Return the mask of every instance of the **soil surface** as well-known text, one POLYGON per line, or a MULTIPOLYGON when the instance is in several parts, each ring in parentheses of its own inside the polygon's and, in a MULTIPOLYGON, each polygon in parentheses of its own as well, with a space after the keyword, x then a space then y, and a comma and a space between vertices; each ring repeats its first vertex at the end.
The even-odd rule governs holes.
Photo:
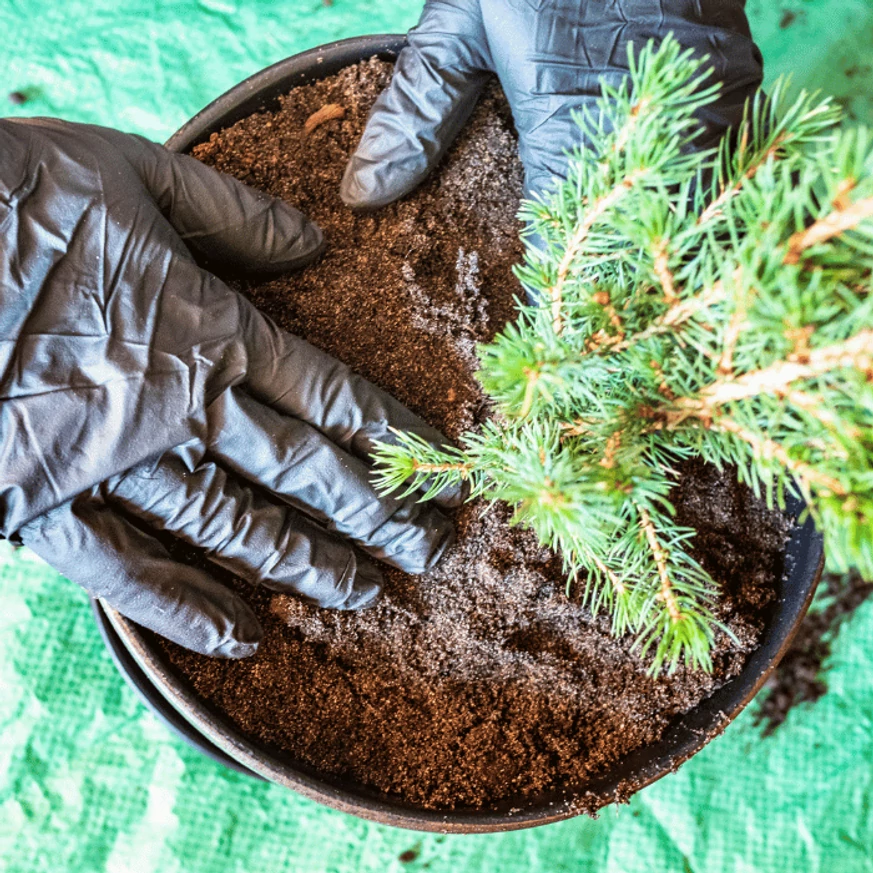
POLYGON ((763 725, 763 735, 771 735, 785 720, 793 707, 803 703, 814 703, 827 692, 826 662, 831 653, 832 644, 841 626, 873 592, 873 583, 865 581, 854 572, 844 576, 829 574, 823 577, 816 600, 824 605, 819 609, 813 607, 805 618, 792 644, 768 680, 755 718, 756 724, 763 725))
MULTIPOLYGON (((720 635, 713 676, 684 670, 653 680, 627 639, 613 639, 606 617, 594 618, 566 593, 559 561, 527 532, 509 526, 507 507, 469 504, 457 512, 458 543, 438 568, 419 578, 386 567, 386 595, 376 607, 358 614, 329 611, 237 582, 260 616, 266 635, 257 655, 241 661, 213 660, 165 643, 171 659, 201 694, 249 735, 327 774, 349 778, 427 808, 484 807, 503 801, 519 804, 540 792, 571 786, 581 797, 587 784, 637 747, 657 741, 671 719, 693 707, 739 671, 758 638, 779 576, 788 521, 764 508, 747 490, 711 468, 690 464, 674 497, 680 519, 698 528, 697 557, 725 587, 719 615, 740 641, 720 635)), ((513 315, 513 296, 521 291, 510 271, 521 255, 516 218, 522 178, 508 106, 498 90, 489 91, 438 173, 404 201, 372 214, 354 215, 338 199, 339 182, 373 102, 390 78, 392 66, 374 59, 286 96, 279 111, 250 116, 194 150, 198 159, 304 209, 324 230, 330 245, 323 259, 302 272, 244 288, 256 304, 284 327, 345 361, 454 438, 488 414, 475 377, 475 342, 489 339, 513 315)), ((583 808, 592 811, 603 801, 588 797, 583 808)))

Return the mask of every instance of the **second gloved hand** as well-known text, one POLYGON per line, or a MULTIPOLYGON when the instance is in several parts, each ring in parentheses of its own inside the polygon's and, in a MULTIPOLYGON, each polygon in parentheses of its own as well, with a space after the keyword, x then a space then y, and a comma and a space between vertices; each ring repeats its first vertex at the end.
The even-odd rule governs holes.
POLYGON ((248 579, 325 606, 354 610, 372 602, 380 590, 380 573, 367 554, 411 573, 422 573, 439 559, 452 539, 452 526, 444 515, 415 501, 379 497, 371 487, 368 457, 375 440, 391 439, 390 427, 411 431, 437 444, 444 438, 388 395, 302 340, 284 332, 197 262, 194 255, 250 273, 276 272, 307 264, 323 249, 321 231, 294 208, 140 138, 97 127, 34 120, 0 122, 0 324, 3 339, 0 384, 0 534, 20 541, 124 615, 193 650, 236 658, 254 652, 262 631, 250 607, 203 569, 175 561, 154 532, 163 531, 205 551, 206 558, 248 579))
POLYGON ((419 24, 408 33, 409 46, 400 53, 392 82, 377 101, 360 144, 349 164, 340 190, 346 203, 357 208, 378 208, 410 192, 433 169, 466 122, 490 74, 496 73, 509 101, 518 133, 527 196, 541 192, 565 172, 567 150, 583 144, 571 112, 593 103, 600 94, 601 78, 616 86, 628 73, 628 43, 638 51, 651 39, 661 40, 671 31, 681 45, 710 58, 714 80, 722 83, 722 94, 700 120, 704 128, 703 143, 715 138, 740 119, 744 102, 761 85, 762 58, 752 39, 744 12, 745 0, 427 0, 419 24))

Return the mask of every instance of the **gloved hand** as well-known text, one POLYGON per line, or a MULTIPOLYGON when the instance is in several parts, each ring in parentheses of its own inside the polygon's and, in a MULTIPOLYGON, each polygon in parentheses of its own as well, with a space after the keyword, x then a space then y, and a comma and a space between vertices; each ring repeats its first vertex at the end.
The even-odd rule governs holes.
POLYGON ((356 208, 377 208, 412 191, 438 162, 469 117, 490 73, 496 73, 509 101, 518 133, 527 196, 547 190, 553 178, 565 175, 566 151, 580 144, 580 131, 570 112, 592 104, 600 95, 600 79, 617 86, 628 72, 628 42, 638 51, 651 39, 661 40, 671 31, 682 46, 709 56, 716 80, 724 84, 720 99, 701 115, 703 146, 740 120, 744 102, 762 81, 762 57, 752 40, 744 11, 745 0, 427 0, 419 25, 408 33, 409 46, 400 53, 391 84, 377 101, 361 141, 346 170, 341 189, 344 202, 356 208))
POLYGON ((57 569, 132 619, 193 650, 237 658, 254 652, 262 631, 250 607, 202 569, 176 562, 152 532, 162 530, 204 550, 209 560, 277 590, 296 592, 317 604, 351 610, 369 604, 380 591, 380 572, 354 545, 412 574, 434 565, 451 541, 452 527, 444 515, 413 500, 379 499, 369 482, 368 454, 375 439, 390 439, 389 426, 412 431, 438 445, 444 438, 397 402, 322 352, 283 331, 194 260, 193 252, 210 262, 259 273, 287 270, 310 262, 323 250, 322 232, 299 212, 187 157, 179 156, 140 138, 96 127, 47 120, 3 121, 0 130, 0 533, 28 545, 57 569))

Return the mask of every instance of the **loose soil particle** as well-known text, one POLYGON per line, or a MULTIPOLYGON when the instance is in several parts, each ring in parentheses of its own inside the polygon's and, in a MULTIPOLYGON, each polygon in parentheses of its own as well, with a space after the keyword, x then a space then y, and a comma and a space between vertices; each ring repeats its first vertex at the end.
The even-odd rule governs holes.
MULTIPOLYGON (((239 584, 262 620, 265 636, 257 655, 241 661, 211 660, 166 643, 171 660, 201 694, 252 738, 330 775, 348 778, 427 808, 482 807, 569 786, 580 789, 631 751, 658 740, 669 720, 693 707, 739 671, 758 640, 782 561, 787 521, 764 507, 729 477, 697 463, 686 467, 675 497, 680 520, 698 527, 698 559, 725 585, 719 613, 739 642, 720 635, 712 676, 680 669, 671 677, 650 678, 628 639, 613 639, 606 617, 594 618, 566 593, 559 561, 528 532, 510 527, 507 507, 468 504, 457 513, 458 543, 439 567, 421 578, 386 569, 386 595, 376 608, 353 614, 316 609, 294 598, 239 584)), ((508 106, 499 90, 489 90, 437 174, 402 202, 371 214, 353 214, 338 199, 339 180, 375 99, 391 77, 391 65, 372 59, 284 97, 279 111, 252 115, 195 149, 198 159, 299 207, 321 225, 330 244, 324 259, 304 271, 243 289, 280 325, 333 354, 387 390, 453 438, 483 420, 488 408, 475 379, 475 342, 489 339, 513 315, 513 296, 520 291, 510 269, 521 257, 516 218, 522 178, 508 106)))
POLYGON ((792 644, 768 680, 761 704, 756 714, 756 724, 764 724, 763 735, 769 736, 786 720, 791 709, 802 703, 814 703, 827 692, 826 662, 831 653, 832 644, 841 626, 873 592, 873 583, 865 581, 854 572, 844 576, 829 574, 823 578, 818 596, 819 601, 827 604, 821 609, 812 609, 804 619, 792 644))
POLYGON ((798 18, 800 13, 790 9, 783 10, 783 12, 779 24, 780 29, 788 29, 798 18))

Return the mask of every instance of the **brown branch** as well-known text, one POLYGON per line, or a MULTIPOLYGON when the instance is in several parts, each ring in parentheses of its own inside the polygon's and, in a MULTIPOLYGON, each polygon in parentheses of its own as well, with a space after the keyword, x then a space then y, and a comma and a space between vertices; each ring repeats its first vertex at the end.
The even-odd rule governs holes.
POLYGON ((615 345, 619 348, 624 345, 625 339, 625 334, 613 335, 608 334, 603 330, 599 330, 590 337, 586 342, 586 353, 591 353, 601 348, 607 347, 615 345))
POLYGON ((591 428, 585 424, 582 419, 577 419, 572 422, 563 422, 558 425, 563 432, 562 436, 570 437, 586 435, 592 433, 591 428))
MULTIPOLYGON (((708 307, 724 301, 726 297, 724 283, 720 280, 693 297, 683 300, 676 300, 668 310, 656 319, 644 330, 627 337, 623 334, 618 336, 599 331, 592 335, 587 342, 587 351, 592 352, 605 346, 615 353, 623 351, 654 336, 669 332, 692 319, 696 315, 708 307)), ((735 281, 739 276, 740 270, 738 267, 734 274, 735 281)))
POLYGON ((567 502, 567 497, 561 492, 556 493, 548 489, 553 489, 555 484, 549 477, 544 480, 544 488, 539 491, 539 495, 536 499, 541 505, 550 507, 555 506, 565 506, 567 502))
POLYGON ((826 428, 852 439, 859 439, 862 434, 860 429, 840 420, 826 409, 812 396, 800 390, 792 390, 785 395, 786 400, 808 414, 826 428))
POLYGON ((811 484, 819 487, 827 494, 839 496, 848 496, 847 492, 838 480, 820 472, 810 465, 791 457, 784 447, 772 439, 758 435, 727 416, 718 416, 711 422, 711 428, 733 434, 751 446, 757 456, 766 460, 774 458, 778 461, 808 488, 811 484))
POLYGON ((869 329, 860 332, 847 340, 812 350, 804 362, 780 361, 765 368, 749 372, 737 377, 720 380, 711 383, 696 397, 680 399, 675 405, 676 417, 681 418, 690 415, 702 418, 710 417, 720 407, 729 403, 765 394, 784 395, 793 383, 823 375, 835 369, 851 368, 863 371, 869 379, 873 379, 873 330, 869 329))
POLYGON ((471 464, 463 463, 443 464, 423 463, 413 460, 413 468, 414 472, 437 473, 453 471, 459 471, 464 477, 471 469, 471 464))
POLYGON ((563 290, 573 262, 595 223, 606 211, 618 202, 635 183, 637 178, 644 174, 644 170, 639 170, 623 179, 617 186, 594 202, 568 242, 565 252, 559 264, 555 284, 547 290, 551 301, 551 311, 553 328, 557 336, 563 331, 563 321, 561 311, 563 303, 563 290))
POLYGON ((617 330, 616 339, 619 341, 624 338, 625 334, 623 323, 615 308, 611 303, 611 299, 608 291, 598 291, 592 295, 591 301, 603 307, 612 326, 617 330))
POLYGON ((669 332, 688 321, 701 311, 714 304, 724 301, 726 297, 725 290, 722 282, 718 281, 714 285, 691 298, 677 302, 666 312, 653 321, 647 328, 642 331, 614 344, 613 352, 623 351, 654 336, 669 332))
POLYGON ((667 245, 662 240, 655 253, 653 269, 661 285, 664 292, 664 302, 671 306, 679 299, 675 289, 675 284, 674 277, 669 269, 668 262, 667 245))
POLYGON ((657 598, 664 603, 672 620, 677 622, 683 619, 683 615, 676 599, 666 562, 667 554, 658 540, 654 525, 648 512, 642 505, 636 504, 641 520, 641 526, 644 532, 657 567, 660 579, 660 590, 657 598))
POLYGON ((621 443, 622 431, 619 430, 612 433, 607 440, 604 450, 604 455, 598 464, 607 469, 612 469, 615 465, 615 454, 621 443))
MULTIPOLYGON (((724 344, 717 371, 724 376, 729 376, 733 374, 734 364, 734 355, 738 341, 746 324, 747 307, 748 297, 737 299, 735 308, 731 315, 728 325, 725 332, 724 344)), ((735 270, 733 278, 736 283, 741 277, 742 273, 739 267, 735 270)))
MULTIPOLYGON (((760 160, 750 166, 739 180, 732 186, 722 191, 717 198, 704 209, 697 221, 698 226, 711 219, 721 212, 723 206, 740 192, 747 181, 751 180, 766 162, 777 155, 783 143, 782 138, 777 138, 768 150, 764 152, 760 160)), ((743 141, 741 141, 738 152, 744 151, 744 141, 747 142, 748 128, 744 125, 743 141)))
POLYGON ((591 556, 599 570, 607 576, 617 594, 624 595, 627 590, 623 582, 617 577, 615 573, 606 566, 600 559, 593 555, 591 556))
POLYGON ((717 370, 721 375, 728 376, 733 373, 733 355, 740 335, 744 326, 746 315, 745 307, 738 304, 732 314, 725 332, 724 346, 717 370))
POLYGON ((873 217, 873 196, 846 206, 839 202, 835 203, 833 212, 813 224, 809 227, 792 235, 788 242, 788 250, 783 261, 787 265, 798 264, 804 251, 856 227, 864 219, 873 217))
POLYGON ((837 188, 836 194, 831 202, 834 208, 838 210, 845 210, 851 206, 851 201, 848 196, 856 186, 857 182, 854 178, 848 178, 841 181, 837 188))
POLYGON ((644 98, 632 106, 630 111, 628 120, 621 128, 612 147, 612 152, 615 154, 621 153, 625 148, 630 138, 630 135, 637 125, 637 119, 643 115, 650 105, 650 99, 644 98))
POLYGON ((785 330, 783 334, 787 340, 793 344, 793 349, 791 353, 788 357, 788 361, 794 361, 802 363, 806 363, 809 359, 810 352, 809 341, 816 330, 811 324, 800 328, 790 328, 785 330))
POLYGON ((657 360, 651 360, 650 364, 658 381, 658 391, 662 396, 671 401, 676 399, 676 395, 668 385, 663 369, 657 360))

